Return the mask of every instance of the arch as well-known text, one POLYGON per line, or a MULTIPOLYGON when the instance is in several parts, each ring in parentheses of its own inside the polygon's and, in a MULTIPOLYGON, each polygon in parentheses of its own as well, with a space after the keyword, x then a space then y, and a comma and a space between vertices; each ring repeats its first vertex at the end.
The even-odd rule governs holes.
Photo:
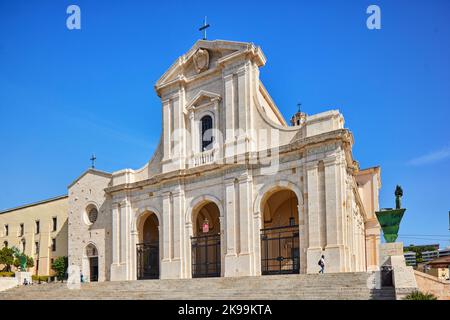
POLYGON ((85 248, 85 252, 83 253, 87 256, 85 257, 98 257, 98 251, 97 247, 93 242, 89 242, 87 246, 85 248))
POLYGON ((199 122, 200 128, 199 127, 200 138, 201 152, 209 150, 213 148, 214 140, 214 131, 213 133, 214 127, 214 116, 208 115, 210 114, 206 114, 201 117, 199 122))
POLYGON ((299 187, 291 181, 279 179, 263 186, 257 193, 253 206, 254 214, 259 222, 259 230, 254 230, 261 233, 261 241, 258 246, 257 259, 261 274, 265 275, 274 274, 293 274, 300 273, 301 261, 305 261, 302 251, 303 241, 301 241, 303 234, 303 201, 302 193, 299 187), (270 214, 270 218, 267 225, 264 217, 267 209, 270 214), (286 206, 290 206, 291 215, 286 215, 286 206), (292 206, 295 197, 296 208, 292 206), (275 215, 271 215, 276 212, 280 212, 275 215))
POLYGON ((135 248, 132 264, 132 268, 136 271, 134 279, 158 279, 160 276, 160 262, 162 258, 162 247, 163 243, 162 238, 162 230, 163 232, 161 215, 157 209, 151 206, 146 206, 137 210, 131 222, 131 229, 132 247, 135 248))
POLYGON ((87 245, 85 246, 83 254, 83 273, 82 271, 83 278, 86 277, 88 278, 90 282, 97 282, 99 279, 99 274, 100 270, 99 265, 99 256, 98 249, 97 245, 93 242, 89 241, 87 245))
POLYGON ((191 202, 190 213, 190 223, 188 223, 187 233, 190 237, 190 252, 188 255, 190 258, 190 273, 193 278, 214 277, 220 277, 223 273, 223 252, 224 236, 223 227, 221 223, 222 217, 222 212, 220 206, 220 202, 215 197, 209 196, 203 196, 195 199, 191 202))
POLYGON ((132 220, 131 223, 131 229, 130 229, 132 233, 136 233, 138 231, 137 229, 138 221, 144 216, 149 213, 151 213, 155 214, 159 222, 160 230, 161 233, 162 231, 162 225, 163 221, 160 212, 155 207, 151 206, 144 206, 146 207, 139 208, 134 215, 132 220))
MULTIPOLYGON (((292 182, 287 180, 277 180, 269 184, 264 185, 258 192, 253 205, 253 210, 254 214, 258 214, 262 212, 263 208, 261 207, 268 198, 273 194, 278 191, 283 189, 287 189, 292 191, 296 194, 298 202, 299 207, 304 205, 302 193, 299 187, 292 182)), ((300 207, 299 210, 300 213, 300 207)))
POLYGON ((218 217, 223 218, 223 210, 222 201, 220 200, 216 197, 212 195, 204 195, 196 197, 192 200, 186 212, 185 218, 185 222, 187 226, 191 226, 193 222, 193 218, 192 214, 197 210, 204 204, 208 202, 212 202, 216 204, 219 209, 220 216, 218 217))

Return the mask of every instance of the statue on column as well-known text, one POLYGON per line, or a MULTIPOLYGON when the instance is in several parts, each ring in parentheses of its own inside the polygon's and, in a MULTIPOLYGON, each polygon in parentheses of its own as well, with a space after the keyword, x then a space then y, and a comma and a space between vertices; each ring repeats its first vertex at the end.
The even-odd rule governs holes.
POLYGON ((389 208, 382 209, 376 212, 376 215, 382 229, 384 238, 387 243, 395 242, 398 236, 399 226, 403 216, 406 209, 401 207, 401 199, 403 195, 403 191, 401 186, 397 185, 394 193, 395 197, 395 203, 396 207, 395 209, 389 208))

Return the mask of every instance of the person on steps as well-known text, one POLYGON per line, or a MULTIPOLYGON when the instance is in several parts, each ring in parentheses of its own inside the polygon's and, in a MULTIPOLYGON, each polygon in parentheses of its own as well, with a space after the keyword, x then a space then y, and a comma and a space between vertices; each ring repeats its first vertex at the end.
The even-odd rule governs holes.
POLYGON ((322 269, 318 272, 322 274, 324 273, 325 264, 324 259, 324 255, 322 255, 318 263, 318 264, 321 268, 322 269))

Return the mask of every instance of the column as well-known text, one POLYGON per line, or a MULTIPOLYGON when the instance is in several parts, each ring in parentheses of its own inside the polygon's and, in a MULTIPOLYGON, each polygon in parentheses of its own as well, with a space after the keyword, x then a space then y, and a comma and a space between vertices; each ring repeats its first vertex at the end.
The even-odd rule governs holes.
POLYGON ((182 249, 183 220, 182 216, 184 212, 184 192, 180 189, 176 189, 173 193, 169 191, 163 192, 163 252, 160 271, 160 275, 161 279, 178 279, 182 277, 181 255, 182 249))
POLYGON ((249 100, 247 96, 248 73, 246 67, 242 67, 237 74, 237 89, 238 93, 237 106, 237 113, 238 124, 236 127, 237 131, 236 152, 238 156, 237 160, 240 164, 245 161, 245 154, 248 150, 248 129, 247 124, 248 112, 249 108, 248 103, 249 100))
POLYGON ((193 157, 198 151, 197 142, 197 133, 198 129, 195 123, 194 114, 193 110, 192 109, 189 113, 190 124, 191 128, 191 152, 193 157))
POLYGON ((112 263, 116 265, 119 264, 119 250, 120 246, 119 242, 120 238, 119 229, 119 204, 115 202, 112 206, 112 263))
POLYGON ((230 157, 234 155, 235 128, 234 117, 235 119, 234 110, 234 102, 235 98, 234 93, 234 79, 233 74, 229 74, 224 76, 225 88, 225 97, 224 101, 225 111, 225 138, 224 151, 225 157, 230 157))
POLYGON ((224 277, 233 276, 236 268, 237 251, 236 248, 236 232, 235 201, 235 186, 234 179, 230 178, 225 181, 225 210, 224 214, 226 221, 226 247, 225 262, 224 277))
POLYGON ((130 240, 130 232, 129 227, 131 211, 131 205, 128 199, 124 198, 119 204, 115 203, 113 206, 112 240, 113 250, 113 262, 111 265, 111 281, 117 281, 130 280, 129 276, 130 274, 129 270, 130 260, 129 250, 130 240))
POLYGON ((344 246, 342 240, 342 217, 344 213, 344 206, 342 196, 342 188, 345 188, 345 181, 342 177, 341 165, 342 165, 341 161, 333 158, 329 160, 325 161, 325 174, 326 196, 326 201, 327 245, 325 250, 328 272, 343 272, 345 265, 343 261, 344 255, 344 246))
POLYGON ((164 153, 163 157, 163 161, 168 161, 171 157, 171 132, 172 128, 170 127, 171 123, 171 116, 170 103, 171 105, 170 99, 167 99, 162 102, 163 106, 163 149, 164 153))
POLYGON ((319 268, 317 263, 322 252, 322 248, 320 246, 320 229, 319 210, 319 206, 318 177, 318 166, 317 162, 310 162, 306 164, 307 178, 307 185, 308 195, 307 199, 308 203, 308 226, 309 246, 307 250, 307 273, 318 273, 319 268))
POLYGON ((240 233, 239 240, 240 238, 239 267, 239 276, 254 275, 254 271, 252 267, 254 255, 252 248, 253 232, 252 205, 251 200, 253 199, 252 190, 252 177, 246 176, 238 183, 239 201, 239 209, 238 213, 240 217, 239 221, 240 225, 239 229, 240 233))
POLYGON ((173 277, 178 278, 183 277, 182 270, 182 250, 184 241, 183 240, 184 214, 185 210, 184 199, 184 190, 178 189, 172 193, 173 203, 172 207, 173 217, 172 215, 173 220, 172 224, 173 230, 172 242, 173 246, 172 255, 172 267, 174 272, 173 277))

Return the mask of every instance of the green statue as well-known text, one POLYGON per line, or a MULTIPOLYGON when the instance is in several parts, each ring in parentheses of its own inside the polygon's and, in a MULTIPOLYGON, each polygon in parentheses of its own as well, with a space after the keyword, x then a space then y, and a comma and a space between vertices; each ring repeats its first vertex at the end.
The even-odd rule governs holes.
POLYGON ((395 242, 398 236, 399 226, 403 216, 406 209, 401 208, 401 198, 403 195, 403 191, 401 186, 397 185, 394 193, 395 195, 395 199, 396 209, 382 209, 376 212, 377 218, 383 231, 383 236, 387 243, 395 242))
POLYGON ((10 248, 12 249, 14 256, 19 262, 19 265, 20 271, 26 271, 27 261, 27 256, 17 248, 15 247, 10 248))
POLYGON ((400 209, 401 207, 401 198, 403 195, 403 191, 401 187, 402 186, 397 185, 395 190, 396 204, 396 209, 400 209))

